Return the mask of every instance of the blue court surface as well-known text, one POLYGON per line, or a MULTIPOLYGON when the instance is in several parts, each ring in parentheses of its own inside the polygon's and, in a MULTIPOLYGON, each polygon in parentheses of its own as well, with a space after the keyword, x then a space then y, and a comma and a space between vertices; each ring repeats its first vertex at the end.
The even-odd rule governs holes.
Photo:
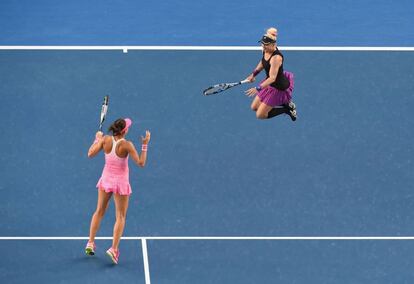
POLYGON ((68 2, 49 0, 37 0, 35 4, 30 0, 2 0, 0 4, 0 45, 220 45, 255 45, 259 36, 267 27, 276 26, 279 30, 279 45, 314 46, 413 46, 414 33, 413 2, 409 0, 347 0, 343 1, 321 0, 312 1, 300 0, 263 0, 259 1, 243 0, 206 0, 192 1, 188 0, 176 1, 150 1, 120 0, 115 2, 110 0, 93 0, 85 1, 75 0, 68 2))
MULTIPOLYGON (((412 283, 414 279, 414 165, 413 161, 414 121, 414 53, 410 51, 361 51, 284 50, 283 46, 369 46, 414 47, 413 21, 407 14, 414 6, 406 0, 392 6, 386 1, 361 1, 359 10, 343 3, 333 7, 321 0, 313 6, 302 1, 282 1, 277 5, 292 12, 292 18, 269 19, 268 9, 263 12, 269 21, 247 14, 248 9, 257 9, 258 5, 241 1, 237 10, 234 4, 223 4, 237 21, 227 24, 221 10, 211 14, 207 8, 217 3, 162 4, 159 10, 125 1, 114 7, 107 1, 59 5, 46 0, 33 7, 27 2, 4 1, 0 4, 1 24, 5 27, 0 36, 0 115, 2 138, 0 142, 0 219, 0 283, 381 283, 412 283), (130 162, 131 197, 119 264, 114 267, 104 254, 110 245, 114 220, 114 206, 112 202, 98 234, 97 253, 93 258, 84 255, 90 219, 96 205, 96 183, 102 171, 104 159, 102 153, 94 159, 87 158, 87 151, 97 130, 102 99, 107 94, 110 98, 108 115, 104 128, 117 118, 130 117, 134 122, 127 137, 139 148, 140 138, 148 128, 151 132, 147 164, 142 170, 130 162), (252 85, 243 85, 214 96, 202 96, 202 90, 215 83, 237 81, 248 76, 261 58, 260 50, 211 50, 207 47, 200 50, 141 50, 65 49, 36 50, 29 46, 50 45, 177 45, 254 46, 265 28, 273 24, 286 34, 281 49, 285 57, 284 67, 295 74, 294 100, 298 109, 298 120, 293 123, 287 115, 260 121, 250 109, 251 100, 243 92, 252 85), (380 38, 380 14, 387 24, 380 38), (25 45, 25 50, 6 46, 25 45), (134 8, 141 17, 132 18, 134 8), (160 30, 165 37, 155 36, 160 30), (298 25, 289 25, 294 19, 298 25)), ((263 1, 264 7, 271 6, 270 1, 263 1)))

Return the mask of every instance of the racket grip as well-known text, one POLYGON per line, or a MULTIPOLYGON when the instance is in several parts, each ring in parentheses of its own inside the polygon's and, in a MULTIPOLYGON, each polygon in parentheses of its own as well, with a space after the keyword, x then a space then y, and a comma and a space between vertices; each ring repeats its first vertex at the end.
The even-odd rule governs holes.
POLYGON ((247 80, 240 81, 240 84, 249 83, 250 81, 246 79, 247 80))

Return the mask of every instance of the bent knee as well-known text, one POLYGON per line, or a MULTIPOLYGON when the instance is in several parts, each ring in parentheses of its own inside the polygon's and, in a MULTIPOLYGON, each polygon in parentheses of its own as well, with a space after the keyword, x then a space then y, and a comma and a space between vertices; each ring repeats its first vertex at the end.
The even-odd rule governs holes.
POLYGON ((256 118, 259 119, 266 119, 268 118, 267 113, 256 112, 256 118))

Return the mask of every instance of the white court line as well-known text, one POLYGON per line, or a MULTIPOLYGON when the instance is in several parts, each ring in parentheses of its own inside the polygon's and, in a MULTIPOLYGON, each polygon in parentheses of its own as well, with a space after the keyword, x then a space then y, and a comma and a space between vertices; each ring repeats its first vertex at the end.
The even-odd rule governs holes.
MULTIPOLYGON (((142 237, 122 237, 122 240, 169 240, 414 240, 414 236, 267 236, 269 237, 261 236, 248 236, 244 237, 230 236, 168 236, 161 237, 163 236, 155 237, 146 236, 142 237)), ((88 237, 70 237, 36 236, 10 236, 8 237, 0 237, 0 240, 88 240, 88 237)), ((101 240, 112 240, 112 237, 96 237, 96 239, 101 240)))
MULTIPOLYGON (((13 46, 0 46, 0 50, 121 50, 125 53, 129 50, 194 50, 207 51, 238 51, 261 50, 261 46, 13 46)), ((370 47, 348 46, 279 46, 280 50, 293 51, 414 51, 414 47, 370 47)))
POLYGON ((145 282, 146 284, 150 284, 150 279, 149 264, 148 257, 147 246, 146 239, 144 238, 141 239, 142 246, 143 258, 144 266, 145 282))

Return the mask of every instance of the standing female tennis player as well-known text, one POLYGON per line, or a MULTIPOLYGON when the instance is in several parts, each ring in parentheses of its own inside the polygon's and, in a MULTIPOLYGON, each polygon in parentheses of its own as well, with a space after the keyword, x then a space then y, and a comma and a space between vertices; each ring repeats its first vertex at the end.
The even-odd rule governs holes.
POLYGON ((293 74, 283 70, 283 64, 284 58, 282 54, 278 49, 276 44, 277 36, 277 30, 274 28, 269 28, 266 33, 259 42, 262 44, 263 52, 263 57, 254 70, 246 79, 252 82, 254 81, 256 76, 264 69, 266 73, 266 78, 257 86, 246 91, 246 94, 251 97, 257 95, 252 102, 251 107, 256 113, 257 118, 262 119, 268 119, 284 113, 288 114, 294 122, 297 117, 295 104, 292 101, 292 93, 294 86, 293 74))
POLYGON ((129 118, 115 120, 108 130, 113 134, 104 136, 102 132, 98 131, 94 142, 90 147, 88 153, 88 157, 94 157, 103 149, 105 156, 105 164, 102 175, 97 184, 98 194, 97 208, 92 217, 90 228, 89 240, 85 249, 86 254, 94 256, 95 248, 94 240, 102 219, 108 206, 109 201, 113 195, 116 211, 116 220, 113 230, 113 238, 112 247, 105 252, 112 260, 117 265, 119 256, 119 243, 124 229, 129 198, 131 191, 131 187, 129 181, 128 157, 130 156, 138 166, 144 167, 147 159, 147 146, 150 140, 150 133, 147 129, 145 138, 141 137, 142 142, 141 155, 139 155, 132 142, 125 140, 126 135, 132 122, 129 118))

